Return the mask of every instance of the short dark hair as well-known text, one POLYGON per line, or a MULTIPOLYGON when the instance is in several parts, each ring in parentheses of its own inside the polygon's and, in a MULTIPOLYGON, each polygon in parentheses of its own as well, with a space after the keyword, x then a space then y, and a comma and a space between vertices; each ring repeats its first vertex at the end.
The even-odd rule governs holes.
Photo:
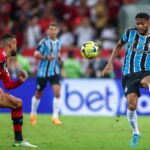
POLYGON ((139 12, 141 13, 136 14, 135 19, 140 18, 144 19, 149 20, 150 18, 149 14, 148 14, 144 12, 139 12))
POLYGON ((12 38, 17 38, 13 35, 8 33, 6 34, 4 34, 0 39, 1 42, 5 43, 9 40, 14 39, 12 38))
POLYGON ((49 24, 49 28, 50 26, 59 27, 59 24, 56 22, 52 22, 49 24))

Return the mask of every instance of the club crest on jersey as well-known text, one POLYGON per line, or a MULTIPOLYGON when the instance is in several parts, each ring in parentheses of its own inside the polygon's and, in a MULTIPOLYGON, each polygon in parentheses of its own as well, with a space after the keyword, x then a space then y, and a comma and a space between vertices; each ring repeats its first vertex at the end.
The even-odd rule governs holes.
POLYGON ((125 93, 129 90, 127 89, 129 88, 125 87, 125 93))
POLYGON ((37 87, 38 91, 40 89, 40 85, 38 83, 37 87))

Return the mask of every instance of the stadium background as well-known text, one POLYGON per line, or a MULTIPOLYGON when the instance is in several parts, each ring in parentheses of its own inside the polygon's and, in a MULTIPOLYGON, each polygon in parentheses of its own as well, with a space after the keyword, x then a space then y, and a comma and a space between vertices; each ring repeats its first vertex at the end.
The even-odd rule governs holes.
MULTIPOLYGON (((62 42, 62 55, 64 62, 64 66, 61 71, 62 75, 62 108, 61 113, 65 115, 94 115, 109 116, 126 114, 126 101, 123 95, 121 84, 121 66, 123 61, 124 49, 120 50, 118 57, 114 60, 114 72, 102 78, 101 76, 101 72, 105 65, 106 65, 114 46, 124 30, 129 27, 134 27, 134 17, 137 12, 142 11, 150 12, 150 4, 148 0, 53 0, 36 0, 32 1, 20 0, 0 0, 0 33, 1 37, 5 33, 11 33, 17 36, 18 54, 16 58, 11 58, 8 60, 9 72, 14 80, 17 76, 19 69, 25 69, 29 76, 29 79, 19 88, 10 91, 8 92, 23 99, 25 113, 30 113, 31 98, 35 91, 35 78, 38 62, 33 56, 35 50, 38 42, 47 34, 46 30, 50 22, 55 21, 59 22, 61 30, 60 31, 59 37, 62 42), (102 45, 101 53, 99 57, 93 60, 86 60, 81 57, 80 52, 80 47, 82 43, 89 40, 96 41, 102 45)), ((41 104, 39 109, 39 113, 52 113, 52 104, 53 92, 48 84, 47 87, 42 98, 41 104)), ((143 95, 140 99, 139 104, 138 113, 142 115, 150 115, 150 98, 149 94, 146 90, 142 90, 143 95)), ((0 112, 7 112, 7 109, 0 109, 0 112)))

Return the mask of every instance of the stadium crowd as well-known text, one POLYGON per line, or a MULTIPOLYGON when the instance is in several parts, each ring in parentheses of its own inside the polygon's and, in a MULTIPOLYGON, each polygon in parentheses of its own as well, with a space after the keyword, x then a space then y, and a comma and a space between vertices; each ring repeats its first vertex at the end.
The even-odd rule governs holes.
MULTIPOLYGON (((36 0, 32 1, 26 0, 0 0, 0 37, 5 33, 11 33, 16 36, 17 40, 18 50, 19 53, 16 58, 13 58, 7 62, 12 64, 9 66, 10 72, 13 78, 15 78, 18 72, 18 68, 22 67, 25 70, 31 75, 34 76, 36 71, 37 66, 37 62, 33 56, 33 52, 36 48, 38 43, 46 34, 46 30, 50 22, 55 21, 59 23, 61 27, 59 37, 62 43, 62 53, 64 61, 64 65, 62 69, 62 73, 64 77, 69 78, 78 78, 82 77, 93 78, 97 78, 101 77, 101 70, 103 69, 107 62, 111 52, 119 37, 118 34, 118 17, 119 9, 122 5, 131 4, 136 2, 136 0, 36 0), (80 55, 80 47, 84 42, 91 40, 96 41, 101 44, 102 48, 101 52, 100 57, 90 61, 83 59, 80 55)), ((105 77, 116 78, 120 78, 121 74, 120 67, 121 69, 122 61, 123 51, 120 51, 120 54, 116 60, 114 66, 115 74, 111 74, 105 77)))

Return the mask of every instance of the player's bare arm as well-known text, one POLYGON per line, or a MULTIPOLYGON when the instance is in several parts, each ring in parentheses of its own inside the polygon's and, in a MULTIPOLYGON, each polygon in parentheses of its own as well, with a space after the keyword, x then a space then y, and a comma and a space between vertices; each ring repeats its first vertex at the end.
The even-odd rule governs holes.
POLYGON ((61 53, 59 51, 58 53, 59 65, 61 68, 63 65, 63 61, 61 55, 61 53))
POLYGON ((115 58, 118 54, 118 51, 122 48, 123 44, 121 40, 120 39, 114 48, 108 63, 105 67, 103 71, 102 70, 102 74, 103 76, 109 73, 113 70, 113 62, 115 58))

